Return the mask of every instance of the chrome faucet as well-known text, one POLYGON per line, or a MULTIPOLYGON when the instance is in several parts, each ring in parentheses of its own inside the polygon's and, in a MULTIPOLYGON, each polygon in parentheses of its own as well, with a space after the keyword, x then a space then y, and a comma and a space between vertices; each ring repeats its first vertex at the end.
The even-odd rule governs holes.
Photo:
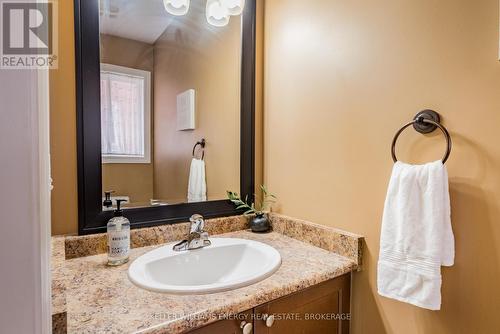
POLYGON ((196 214, 190 217, 191 226, 190 228, 190 232, 187 238, 178 243, 173 246, 173 251, 183 251, 197 249, 205 247, 211 245, 211 242, 208 238, 208 232, 204 231, 204 221, 203 216, 196 214))

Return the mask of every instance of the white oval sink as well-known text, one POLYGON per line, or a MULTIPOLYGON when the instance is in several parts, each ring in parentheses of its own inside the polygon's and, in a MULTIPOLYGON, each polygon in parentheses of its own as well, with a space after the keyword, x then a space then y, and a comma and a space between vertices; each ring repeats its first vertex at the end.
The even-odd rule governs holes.
POLYGON ((177 252, 172 250, 173 243, 160 247, 145 254, 136 259, 130 266, 128 272, 129 279, 135 284, 141 287, 152 291, 183 294, 198 294, 225 291, 253 284, 270 276, 278 269, 281 263, 281 257, 278 251, 272 247, 257 241, 231 238, 211 238, 211 245, 200 249, 177 252))

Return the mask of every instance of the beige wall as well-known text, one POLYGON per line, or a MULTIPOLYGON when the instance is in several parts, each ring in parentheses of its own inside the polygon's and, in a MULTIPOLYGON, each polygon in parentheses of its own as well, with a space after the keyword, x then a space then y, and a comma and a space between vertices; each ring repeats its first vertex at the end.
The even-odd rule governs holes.
MULTIPOLYGON (((153 192, 153 163, 147 164, 102 164, 102 181, 103 191, 108 190, 114 190, 116 196, 121 195, 129 196, 131 203, 147 203, 154 197, 153 192)), ((153 45, 133 40, 101 34, 101 62, 111 64, 153 72, 154 68, 154 58, 153 45)), ((152 115, 154 109, 152 106, 152 115)))
POLYGON ((73 1, 58 1, 58 16, 59 30, 58 34, 59 50, 59 68, 50 72, 50 127, 51 171, 54 187, 51 195, 52 203, 52 234, 56 235, 61 234, 76 233, 78 224, 77 219, 77 188, 76 141, 76 111, 75 88, 75 70, 73 1))
MULTIPOLYGON (((354 275, 352 333, 498 333, 500 301, 500 151, 500 64, 498 60, 498 1, 433 0, 407 1, 274 0, 266 2, 265 33, 265 181, 280 200, 279 212, 366 235, 365 270, 354 275), (454 141, 454 148, 448 163, 452 202, 452 217, 456 243, 456 265, 443 269, 442 310, 436 313, 377 296, 376 290, 376 271, 381 215, 392 164, 389 148, 396 130, 411 119, 416 112, 430 107, 441 113, 454 141)), ((444 152, 446 142, 437 132, 427 137, 408 130, 398 144, 400 158, 414 163, 438 159, 444 152)))
POLYGON ((168 28, 155 44, 155 76, 154 83, 155 129, 154 189, 155 197, 169 201, 186 201, 189 171, 193 145, 202 138, 206 138, 205 156, 207 184, 207 196, 209 200, 226 198, 226 190, 239 190, 240 142, 240 60, 241 38, 239 17, 232 17, 230 24, 226 27, 218 29, 211 28, 206 21, 203 13, 189 12, 187 20, 195 23, 186 30, 173 25, 168 28), (178 131, 176 127, 176 95, 188 89, 196 89, 196 130, 178 131))

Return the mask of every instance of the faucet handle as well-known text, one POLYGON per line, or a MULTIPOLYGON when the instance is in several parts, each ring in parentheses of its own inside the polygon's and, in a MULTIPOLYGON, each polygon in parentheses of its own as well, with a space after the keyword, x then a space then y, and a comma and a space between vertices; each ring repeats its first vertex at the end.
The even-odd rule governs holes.
POLYGON ((203 216, 198 214, 195 214, 191 216, 190 219, 191 224, 190 233, 196 232, 197 233, 202 233, 204 228, 204 220, 203 216))

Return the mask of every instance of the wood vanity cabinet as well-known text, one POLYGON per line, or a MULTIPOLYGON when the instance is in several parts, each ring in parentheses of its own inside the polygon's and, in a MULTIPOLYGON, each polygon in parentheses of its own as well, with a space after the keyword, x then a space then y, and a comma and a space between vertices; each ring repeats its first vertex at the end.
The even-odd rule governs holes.
POLYGON ((241 326, 242 319, 250 319, 245 322, 253 324, 253 334, 310 334, 348 334, 350 318, 350 281, 351 273, 339 277, 269 302, 241 314, 243 316, 233 320, 223 320, 189 332, 195 334, 222 334, 243 333, 241 326))

